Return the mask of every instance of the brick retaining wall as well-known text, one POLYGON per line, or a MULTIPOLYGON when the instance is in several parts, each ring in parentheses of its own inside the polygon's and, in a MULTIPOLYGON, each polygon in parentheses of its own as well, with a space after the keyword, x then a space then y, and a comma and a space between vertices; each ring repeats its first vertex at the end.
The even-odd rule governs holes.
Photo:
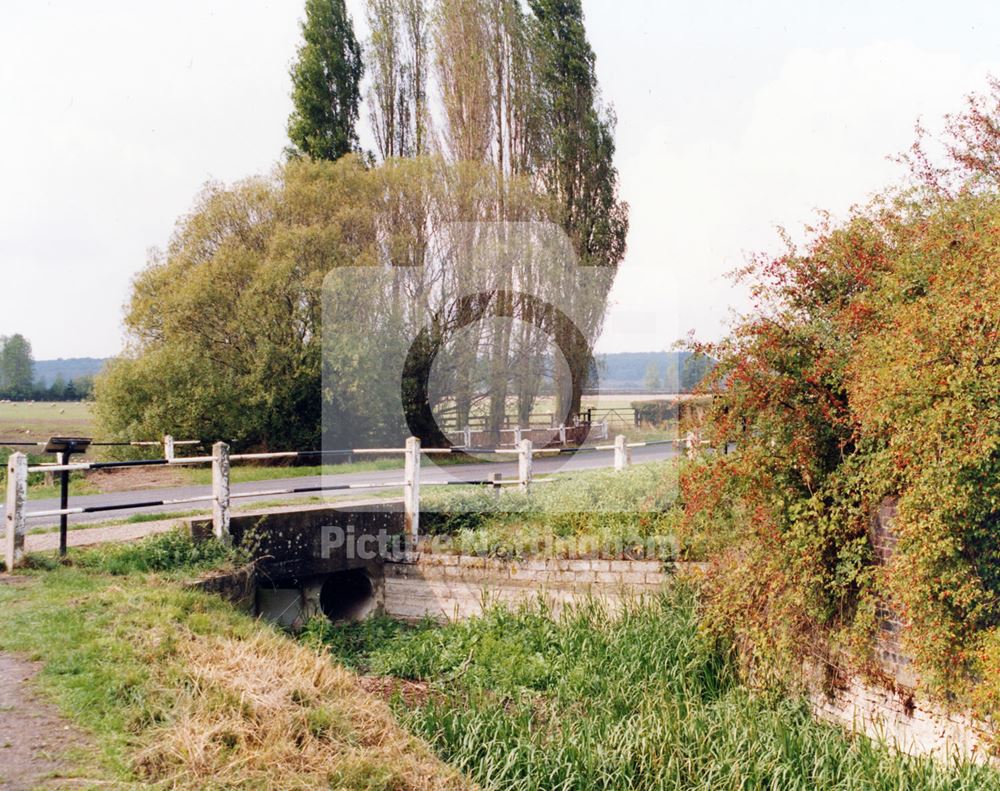
POLYGON ((929 755, 946 760, 956 755, 978 762, 997 762, 989 756, 987 726, 960 712, 950 712, 915 699, 910 691, 903 688, 894 691, 866 684, 852 678, 844 687, 831 693, 815 692, 809 696, 815 717, 867 735, 910 755, 929 755))
POLYGON ((445 555, 421 555, 406 562, 386 563, 384 567, 384 604, 386 613, 393 617, 414 620, 429 617, 438 620, 456 620, 481 614, 485 603, 502 603, 512 606, 542 595, 557 612, 564 605, 593 595, 613 603, 625 596, 657 593, 673 574, 659 560, 541 559, 509 561, 471 556, 445 555))

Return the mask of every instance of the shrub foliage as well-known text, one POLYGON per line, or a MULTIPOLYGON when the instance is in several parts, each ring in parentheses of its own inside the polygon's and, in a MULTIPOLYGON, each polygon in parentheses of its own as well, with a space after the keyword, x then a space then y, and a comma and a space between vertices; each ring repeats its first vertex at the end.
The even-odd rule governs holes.
POLYGON ((936 691, 962 694, 993 711, 1000 665, 1000 351, 1000 166, 995 156, 1000 138, 1000 81, 989 96, 972 97, 963 113, 948 118, 943 142, 947 167, 932 167, 923 132, 907 157, 915 182, 883 194, 839 224, 826 218, 811 230, 808 243, 774 258, 757 258, 739 274, 752 280, 755 309, 723 343, 702 349, 720 360, 709 385, 718 393, 711 422, 717 440, 736 440, 740 452, 693 464, 682 477, 682 534, 712 543, 719 552, 706 610, 710 627, 734 637, 755 673, 785 665, 790 655, 817 653, 865 667, 878 627, 878 606, 887 601, 899 611, 906 625, 904 641, 924 681, 936 691), (886 496, 898 496, 897 551, 885 568, 876 563, 869 535, 873 513, 886 496))

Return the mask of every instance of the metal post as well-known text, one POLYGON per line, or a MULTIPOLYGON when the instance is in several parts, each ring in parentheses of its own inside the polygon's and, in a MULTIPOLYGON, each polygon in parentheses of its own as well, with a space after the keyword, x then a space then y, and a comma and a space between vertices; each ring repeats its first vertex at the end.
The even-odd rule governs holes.
POLYGON ((25 516, 25 506, 27 498, 28 458, 25 454, 19 452, 11 455, 8 460, 5 522, 6 532, 4 544, 6 568, 8 572, 13 570, 24 554, 25 516))
POLYGON ((411 437, 406 440, 404 479, 404 509, 405 527, 408 534, 415 542, 419 535, 420 487, 420 438, 411 437))
POLYGON ((518 446, 519 454, 519 479, 521 491, 525 493, 529 492, 532 473, 532 462, 533 458, 532 449, 532 443, 530 439, 522 439, 518 446))
POLYGON ((164 435, 163 440, 164 458, 168 461, 174 461, 175 457, 175 448, 173 435, 164 435))
POLYGON ((502 486, 501 488, 502 473, 493 473, 492 478, 492 486, 494 497, 499 500, 502 486))
POLYGON ((230 446, 223 442, 218 442, 213 445, 212 475, 213 513, 213 533, 217 539, 226 542, 230 541, 230 446))
MULTIPOLYGON (((64 469, 60 475, 60 509, 64 510, 68 509, 70 472, 64 469)), ((61 557, 67 555, 68 528, 68 515, 64 513, 60 515, 60 532, 59 553, 61 557)), ((68 464, 70 456, 69 451, 56 454, 58 464, 63 465, 68 464)))
POLYGON ((614 450, 614 465, 616 471, 623 471, 631 464, 631 449, 627 447, 625 435, 618 435, 615 437, 614 450))

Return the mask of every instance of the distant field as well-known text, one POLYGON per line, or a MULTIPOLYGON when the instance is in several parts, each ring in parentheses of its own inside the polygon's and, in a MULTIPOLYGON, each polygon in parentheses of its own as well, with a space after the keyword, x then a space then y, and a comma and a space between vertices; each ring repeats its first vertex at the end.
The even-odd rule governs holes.
POLYGON ((55 435, 73 436, 71 435, 92 436, 94 429, 91 405, 85 402, 0 402, 0 440, 33 441, 41 441, 55 435))
MULTIPOLYGON (((656 400, 683 401, 705 397, 688 394, 656 393, 604 393, 596 395, 584 395, 581 400, 581 407, 584 412, 588 409, 603 410, 619 410, 624 417, 632 418, 632 402, 656 400)), ((547 424, 556 407, 556 400, 554 396, 544 395, 536 399, 532 415, 532 423, 536 425, 547 424)), ((488 403, 484 398, 473 407, 473 415, 484 415, 488 408, 488 403)), ((512 397, 508 399, 507 410, 508 415, 516 414, 517 400, 512 397)))

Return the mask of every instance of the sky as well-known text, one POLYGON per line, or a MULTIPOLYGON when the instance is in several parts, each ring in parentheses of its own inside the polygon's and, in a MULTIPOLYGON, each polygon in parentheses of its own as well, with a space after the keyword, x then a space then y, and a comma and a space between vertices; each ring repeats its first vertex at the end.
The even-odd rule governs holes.
MULTIPOLYGON (((984 88, 988 73, 1000 74, 1000 3, 899 1, 681 2, 583 0, 603 96, 617 114, 617 157, 622 197, 631 205, 631 229, 599 352, 661 350, 691 331, 702 339, 717 339, 747 303, 745 289, 726 276, 752 253, 779 250, 779 225, 797 237, 819 208, 839 215, 903 174, 889 156, 909 147, 918 117, 932 128, 943 113, 960 109, 963 95, 984 88)), ((133 0, 2 0, 0 24, 0 336, 20 332, 32 340, 36 358, 115 355, 123 346, 122 316, 133 276, 144 267, 150 249, 163 247, 207 180, 229 182, 271 170, 281 157, 290 104, 288 71, 298 44, 302 0, 173 0, 169 3, 138 3, 133 0)), ((362 0, 347 0, 363 39, 362 0)))

